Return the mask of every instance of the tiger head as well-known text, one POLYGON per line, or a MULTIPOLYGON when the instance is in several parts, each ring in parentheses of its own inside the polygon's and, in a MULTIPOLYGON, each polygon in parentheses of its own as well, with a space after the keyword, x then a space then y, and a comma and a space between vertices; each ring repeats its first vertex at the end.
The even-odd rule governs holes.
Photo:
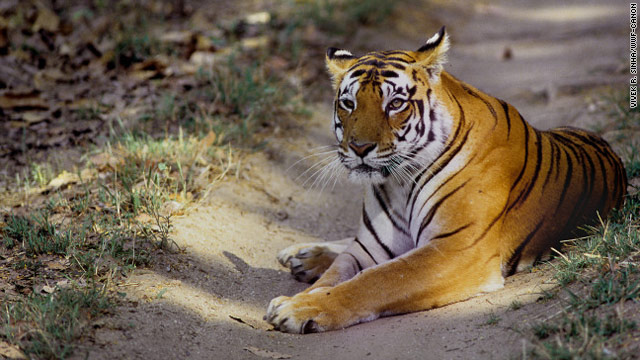
POLYGON ((443 104, 438 100, 437 89, 449 42, 444 27, 416 51, 390 51, 372 52, 358 58, 348 51, 334 48, 327 49, 326 62, 336 92, 333 116, 333 128, 338 144, 338 157, 349 173, 349 179, 356 182, 383 183, 390 175, 398 180, 410 180, 414 172, 429 165, 445 147, 445 143, 451 130, 451 120, 443 104))

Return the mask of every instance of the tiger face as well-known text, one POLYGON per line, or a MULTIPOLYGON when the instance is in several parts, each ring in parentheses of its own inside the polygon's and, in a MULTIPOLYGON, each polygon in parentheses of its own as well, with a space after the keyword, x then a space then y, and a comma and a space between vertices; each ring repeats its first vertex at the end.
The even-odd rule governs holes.
POLYGON ((330 48, 327 53, 327 66, 333 78, 336 92, 333 116, 333 128, 338 144, 338 157, 349 172, 349 179, 356 182, 382 183, 390 176, 398 180, 409 180, 414 170, 423 168, 434 160, 444 148, 452 126, 451 117, 434 94, 433 87, 438 86, 444 53, 448 45, 448 40, 442 31, 433 37, 418 51, 391 51, 373 52, 358 58, 347 51, 330 48))

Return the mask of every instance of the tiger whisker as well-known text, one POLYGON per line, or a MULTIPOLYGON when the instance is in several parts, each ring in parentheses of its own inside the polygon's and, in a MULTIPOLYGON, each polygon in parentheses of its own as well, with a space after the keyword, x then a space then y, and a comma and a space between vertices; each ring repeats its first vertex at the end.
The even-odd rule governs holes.
MULTIPOLYGON (((312 154, 305 156, 296 161, 288 167, 285 171, 286 172, 287 172, 301 162, 310 158, 318 156, 321 156, 335 152, 335 149, 334 149, 326 151, 313 153, 312 154)), ((327 147, 329 146, 325 146, 325 148, 327 147)))

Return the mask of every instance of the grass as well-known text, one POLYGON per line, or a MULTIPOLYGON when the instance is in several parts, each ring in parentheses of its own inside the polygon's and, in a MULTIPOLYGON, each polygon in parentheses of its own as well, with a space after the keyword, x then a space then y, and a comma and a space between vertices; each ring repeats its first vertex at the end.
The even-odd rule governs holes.
POLYGON ((10 215, 5 228, 4 245, 9 249, 19 246, 26 251, 26 255, 51 254, 57 254, 64 255, 71 244, 71 232, 68 230, 61 231, 52 224, 50 218, 50 211, 46 209, 26 217, 23 217, 10 215))
MULTIPOLYGON (((561 312, 531 326, 532 344, 531 354, 534 358, 553 359, 604 359, 629 357, 636 350, 639 333, 638 324, 632 315, 636 314, 640 293, 640 192, 633 186, 622 209, 618 209, 599 226, 588 228, 589 235, 583 238, 566 241, 563 251, 551 265, 555 268, 555 278, 561 289, 556 296, 563 306, 561 312)), ((625 136, 618 136, 628 178, 637 180, 640 175, 640 162, 638 146, 634 139, 640 128, 640 118, 637 111, 628 111, 628 100, 623 96, 612 97, 611 107, 617 116, 613 118, 614 124, 609 127, 625 136)))
MULTIPOLYGON (((250 150, 259 144, 262 130, 284 125, 286 120, 300 114, 300 103, 292 88, 287 88, 283 80, 268 74, 259 61, 238 56, 208 69, 203 69, 196 75, 196 86, 178 95, 165 93, 144 117, 123 119, 112 128, 105 146, 86 151, 86 169, 57 177, 48 164, 32 165, 29 172, 17 180, 20 196, 12 201, 5 199, 6 205, 18 209, 10 213, 4 213, 0 219, 0 259, 10 259, 0 265, 0 275, 14 285, 12 293, 3 297, 0 339, 16 345, 31 358, 67 358, 87 325, 118 302, 117 289, 114 285, 131 270, 152 263, 156 249, 180 250, 171 237, 171 218, 206 195, 213 184, 229 174, 237 174, 237 160, 244 150, 238 148, 246 145, 250 150), (67 177, 75 180, 63 181, 61 186, 53 186, 51 181, 67 177)), ((135 53, 146 57, 145 51, 156 51, 151 47, 138 49, 146 40, 131 44, 135 53)), ((91 118, 101 115, 92 113, 91 118)))
POLYGON ((393 1, 373 0, 368 1, 350 0, 310 0, 312 1, 298 1, 294 7, 297 15, 290 21, 298 26, 303 26, 310 23, 314 25, 320 30, 326 33, 332 34, 343 35, 363 25, 370 25, 379 24, 391 15, 398 3, 393 1))
MULTIPOLYGON (((223 25, 212 26, 226 34, 213 42, 232 48, 228 57, 218 56, 212 66, 203 66, 185 86, 172 86, 162 74, 148 78, 141 87, 148 87, 150 95, 130 103, 137 88, 132 88, 122 100, 124 108, 135 105, 135 111, 122 113, 116 122, 107 121, 108 134, 99 133, 101 140, 96 148, 84 150, 84 164, 70 173, 59 173, 51 163, 33 164, 16 172, 16 178, 0 205, 11 210, 0 214, 0 278, 8 281, 9 290, 1 294, 0 340, 16 345, 30 358, 65 358, 72 354, 75 342, 86 333, 89 324, 118 303, 117 283, 133 269, 151 264, 159 249, 180 250, 171 238, 172 217, 206 196, 211 186, 228 175, 239 175, 242 154, 258 149, 276 129, 292 126, 290 120, 305 115, 302 89, 292 68, 301 65, 298 57, 282 48, 297 49, 299 55, 308 52, 306 40, 298 37, 302 28, 310 26, 330 34, 350 34, 358 25, 382 22, 396 4, 377 0, 368 2, 327 0, 312 0, 291 5, 293 16, 283 19, 281 25, 267 24, 254 35, 269 35, 277 46, 257 51, 233 47, 242 40, 242 35, 226 32, 223 25), (273 71, 267 66, 274 54, 287 62, 283 70, 273 71)), ((112 80, 121 81, 140 68, 140 64, 159 55, 170 58, 184 56, 189 45, 169 47, 151 31, 155 20, 164 24, 170 14, 154 14, 151 9, 123 3, 109 7, 98 1, 93 7, 58 8, 59 15, 77 25, 97 19, 109 12, 129 14, 113 20, 94 43, 114 44, 101 54, 89 49, 103 63, 112 80), (137 17, 136 11, 150 13, 137 17)), ((88 98, 87 104, 71 110, 70 116, 79 121, 103 121, 116 107, 88 98)), ((56 59, 56 47, 49 56, 56 59)), ((22 151, 30 155, 25 144, 22 151)), ((164 290, 156 295, 162 299, 164 290)))
POLYGON ((510 309, 516 311, 514 310, 519 310, 523 305, 521 301, 515 300, 510 303, 509 308, 510 309))
POLYGON ((21 344, 24 352, 35 358, 51 358, 62 359, 67 357, 73 352, 72 341, 81 335, 82 330, 88 325, 88 321, 108 311, 114 304, 106 294, 96 287, 89 286, 84 288, 73 288, 61 289, 51 294, 44 295, 32 294, 19 301, 11 303, 5 303, 2 307, 2 335, 11 342, 21 344))
POLYGON ((221 59, 219 63, 207 68, 200 68, 194 77, 195 83, 193 87, 183 92, 178 96, 173 92, 165 92, 158 98, 150 109, 134 119, 129 119, 128 123, 136 124, 133 128, 123 126, 113 132, 112 137, 119 138, 133 135, 137 138, 143 138, 147 134, 153 134, 169 141, 178 140, 170 135, 181 132, 185 135, 196 138, 205 136, 212 132, 216 135, 212 145, 221 145, 232 144, 236 147, 255 146, 255 135, 290 123, 292 119, 306 115, 299 89, 274 74, 269 74, 260 60, 253 60, 240 55, 232 55, 221 59))
POLYGON ((497 314, 493 313, 491 313, 487 318, 484 323, 484 325, 489 326, 496 325, 502 320, 497 314))
POLYGON ((113 283, 130 270, 150 263, 154 249, 172 247, 170 213, 163 209, 174 189, 184 190, 177 185, 181 178, 178 171, 177 179, 169 180, 174 174, 169 166, 141 152, 129 153, 124 145, 119 145, 122 153, 114 168, 101 171, 102 178, 96 177, 54 192, 36 210, 24 215, 5 214, 1 231, 3 248, 0 248, 3 258, 11 258, 12 268, 0 268, 3 274, 21 284, 16 294, 5 303, 0 320, 0 325, 4 330, 1 336, 18 346, 30 356, 41 358, 65 358, 72 350, 72 343, 79 337, 84 326, 114 302, 113 283), (84 286, 53 288, 48 284, 65 284, 70 281, 84 286), (37 291, 44 283, 52 292, 47 294, 37 291), (53 268, 51 264, 67 264, 53 268), (52 273, 50 269, 59 270, 52 273))

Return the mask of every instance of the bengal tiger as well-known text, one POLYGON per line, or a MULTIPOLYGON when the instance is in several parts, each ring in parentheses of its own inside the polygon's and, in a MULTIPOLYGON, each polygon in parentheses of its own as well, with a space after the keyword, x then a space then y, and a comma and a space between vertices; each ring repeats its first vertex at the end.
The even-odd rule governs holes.
POLYGON ((331 48, 326 53, 326 63, 336 92, 332 126, 337 142, 336 155, 347 170, 350 179, 363 184, 365 189, 364 203, 357 237, 337 243, 295 245, 282 251, 278 257, 299 279, 311 281, 319 277, 311 287, 292 297, 280 296, 270 301, 265 319, 279 331, 294 333, 309 333, 339 329, 387 315, 406 313, 442 306, 504 287, 504 277, 530 266, 560 244, 559 240, 573 237, 577 227, 594 221, 598 213, 604 217, 613 208, 622 204, 627 182, 622 162, 605 140, 587 131, 566 127, 540 131, 528 124, 513 106, 460 81, 442 69, 450 41, 443 27, 416 51, 375 51, 358 58, 348 51, 331 48))

